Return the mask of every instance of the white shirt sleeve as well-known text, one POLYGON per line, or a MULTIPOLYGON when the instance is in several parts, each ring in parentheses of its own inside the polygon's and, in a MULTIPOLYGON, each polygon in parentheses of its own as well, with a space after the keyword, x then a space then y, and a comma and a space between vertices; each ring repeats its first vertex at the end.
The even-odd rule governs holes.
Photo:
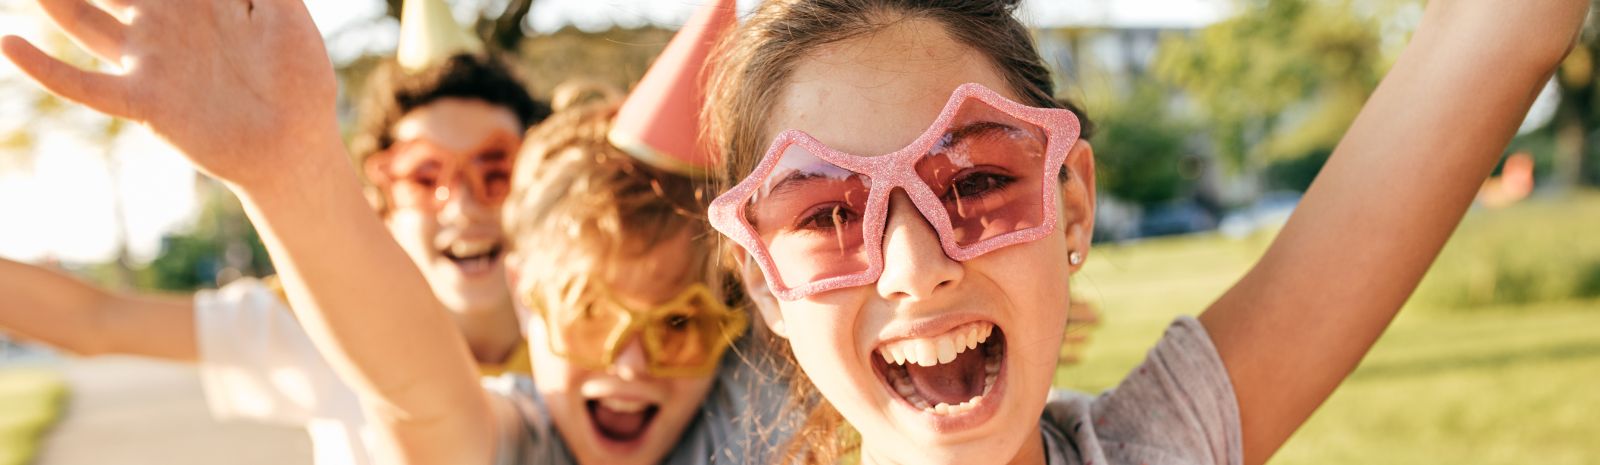
POLYGON ((252 279, 242 279, 215 291, 203 291, 197 294, 195 304, 200 376, 212 415, 219 420, 240 419, 304 427, 312 419, 339 420, 358 428, 364 421, 356 395, 335 374, 315 348, 283 300, 262 282, 252 279))

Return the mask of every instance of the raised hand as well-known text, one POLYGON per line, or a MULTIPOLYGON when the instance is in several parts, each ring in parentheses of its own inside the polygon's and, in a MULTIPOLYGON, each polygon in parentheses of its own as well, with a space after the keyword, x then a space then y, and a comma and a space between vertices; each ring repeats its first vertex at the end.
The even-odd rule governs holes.
POLYGON ((320 37, 300 0, 91 0, 38 0, 48 14, 81 46, 121 69, 116 75, 80 70, 49 57, 18 37, 4 37, 0 49, 27 74, 58 95, 106 113, 144 123, 181 150, 200 169, 227 182, 240 197, 274 261, 296 317, 331 366, 358 393, 381 442, 392 445, 393 458, 383 463, 488 463, 495 438, 488 399, 481 388, 464 340, 417 270, 371 211, 340 140, 335 115, 336 82, 320 37))
POLYGON ((18 36, 0 38, 0 50, 25 73, 55 94, 107 114, 143 123, 185 153, 202 171, 232 183, 244 185, 271 180, 267 175, 295 165, 295 157, 319 153, 313 149, 339 145, 335 108, 336 82, 320 36, 300 0, 93 0, 38 0, 44 11, 80 46, 119 70, 115 74, 82 70, 52 58, 18 36))
POLYGON ((1227 369, 1239 404, 1245 465, 1264 463, 1307 419, 1358 364, 1409 297, 1463 216, 1484 179, 1492 170, 1539 91, 1571 48, 1589 10, 1589 0, 1435 0, 1428 2, 1421 23, 1403 53, 1367 102, 1270 248, 1249 273, 1200 316, 1227 369))

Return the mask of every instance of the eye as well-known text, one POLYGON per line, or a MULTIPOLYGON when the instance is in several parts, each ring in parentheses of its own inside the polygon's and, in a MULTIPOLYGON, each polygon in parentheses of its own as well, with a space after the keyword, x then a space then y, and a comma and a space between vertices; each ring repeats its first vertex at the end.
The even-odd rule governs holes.
POLYGON ((491 170, 483 174, 483 180, 487 196, 491 198, 499 198, 505 196, 510 190, 509 174, 503 170, 491 170))
POLYGON ((950 180, 949 185, 942 198, 945 202, 952 202, 962 199, 980 198, 1000 191, 1016 182, 1016 178, 1004 174, 981 171, 974 171, 960 174, 950 180))
POLYGON ((437 186, 440 174, 440 167, 438 163, 432 162, 428 162, 419 165, 412 169, 405 177, 406 181, 424 188, 431 188, 437 186))
POLYGON ((842 202, 814 207, 800 217, 796 229, 829 230, 834 230, 842 227, 846 224, 856 221, 860 215, 848 209, 842 202))
POLYGON ((598 318, 600 314, 600 311, 597 307, 598 304, 594 302, 585 302, 577 305, 573 315, 573 320, 593 320, 598 318))
POLYGON ((665 330, 673 332, 686 332, 694 329, 695 321, 697 317, 688 309, 681 309, 681 310, 665 315, 658 320, 661 327, 665 330))

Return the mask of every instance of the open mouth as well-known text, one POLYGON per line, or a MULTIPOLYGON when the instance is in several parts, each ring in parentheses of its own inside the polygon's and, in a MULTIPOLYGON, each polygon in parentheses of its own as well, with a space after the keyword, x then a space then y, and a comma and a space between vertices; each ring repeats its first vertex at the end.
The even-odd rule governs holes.
POLYGON ((497 241, 458 241, 441 251, 441 255, 457 265, 464 274, 476 274, 486 272, 492 269, 501 257, 502 245, 497 241))
POLYGON ((991 322, 973 322, 934 337, 900 340, 881 345, 877 350, 879 357, 873 359, 874 370, 888 389, 904 402, 929 414, 952 417, 963 415, 977 408, 992 391, 1001 373, 1005 354, 1004 336, 991 322))
POLYGON ((608 398, 587 399, 586 405, 591 421, 599 435, 607 440, 626 443, 635 441, 643 437, 648 430, 659 410, 659 406, 649 402, 608 398))

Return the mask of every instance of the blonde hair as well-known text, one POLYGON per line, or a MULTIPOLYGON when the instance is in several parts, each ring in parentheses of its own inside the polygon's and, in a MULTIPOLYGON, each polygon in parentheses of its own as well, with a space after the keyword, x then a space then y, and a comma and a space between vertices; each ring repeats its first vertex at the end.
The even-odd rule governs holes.
POLYGON ((606 137, 620 102, 613 98, 562 109, 527 134, 511 179, 512 188, 503 208, 503 221, 509 249, 522 264, 515 293, 537 292, 563 301, 575 298, 589 281, 685 233, 691 240, 690 263, 683 264, 689 277, 710 279, 713 275, 710 257, 715 249, 700 206, 701 188, 691 179, 646 165, 610 144, 606 137))
MULTIPOLYGON (((796 64, 823 46, 869 35, 906 20, 928 20, 940 25, 954 41, 969 47, 989 60, 1023 104, 1041 107, 1065 107, 1079 114, 1085 139, 1093 126, 1074 104, 1054 97, 1054 83, 1026 28, 1012 16, 1020 0, 772 0, 765 3, 740 27, 726 36, 711 55, 718 58, 709 76, 708 101, 702 115, 705 137, 723 156, 721 187, 730 186, 752 171, 771 138, 768 117, 776 106, 796 64)), ((803 422, 782 452, 785 463, 834 464, 844 455, 859 449, 860 439, 843 417, 818 393, 815 386, 800 372, 786 343, 766 344, 785 348, 778 355, 788 357, 794 411, 807 412, 803 422)), ((736 248, 726 243, 721 265, 736 268, 736 248)))

